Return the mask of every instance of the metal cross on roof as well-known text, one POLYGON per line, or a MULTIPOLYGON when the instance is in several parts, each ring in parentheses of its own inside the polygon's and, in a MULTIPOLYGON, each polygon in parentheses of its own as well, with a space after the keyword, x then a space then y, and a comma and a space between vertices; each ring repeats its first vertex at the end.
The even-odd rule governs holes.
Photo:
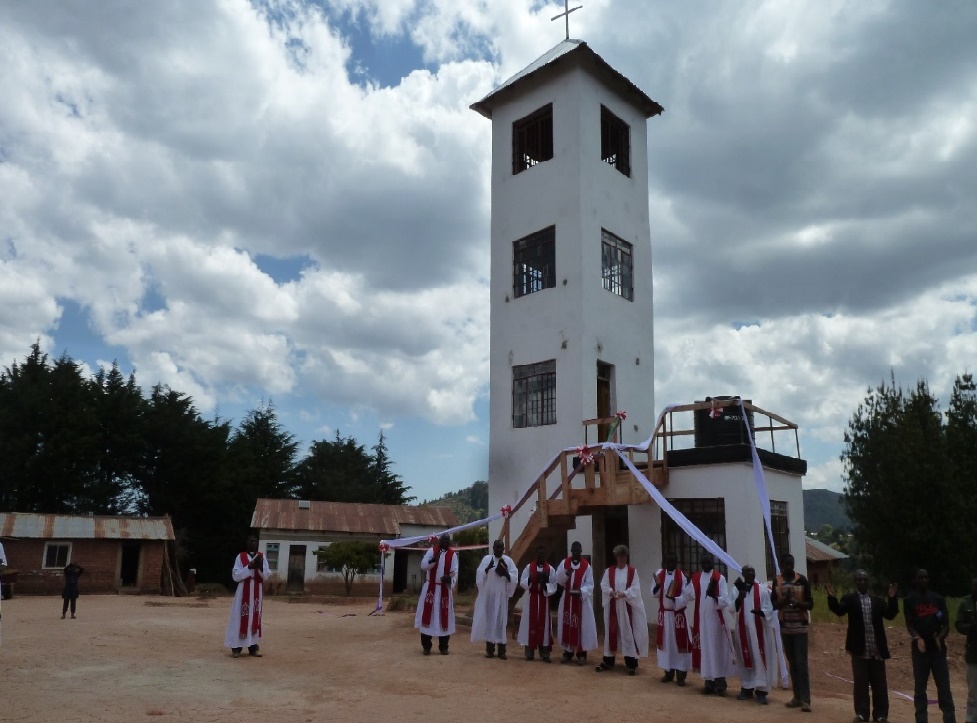
POLYGON ((564 0, 565 7, 565 11, 551 18, 551 21, 555 21, 562 17, 565 18, 566 26, 566 39, 570 40, 569 21, 569 15, 576 10, 582 9, 582 5, 570 8, 569 4, 569 0, 564 0))

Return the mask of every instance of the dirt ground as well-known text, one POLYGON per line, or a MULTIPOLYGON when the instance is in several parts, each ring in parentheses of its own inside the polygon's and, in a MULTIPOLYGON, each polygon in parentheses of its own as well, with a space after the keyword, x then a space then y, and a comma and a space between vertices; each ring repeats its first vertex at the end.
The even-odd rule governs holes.
MULTIPOLYGON (((616 671, 598 676, 592 668, 524 661, 514 644, 508 661, 485 660, 482 647, 470 643, 463 627, 452 641, 450 656, 422 657, 409 612, 369 618, 370 602, 348 605, 292 604, 276 599, 266 600, 264 658, 232 659, 222 643, 230 599, 198 601, 140 597, 84 596, 79 600, 79 620, 60 620, 60 599, 20 597, 3 603, 0 655, 0 720, 12 722, 250 721, 453 721, 468 717, 488 721, 528 720, 569 721, 582 719, 716 721, 782 720, 787 715, 809 720, 849 722, 852 718, 849 684, 828 674, 850 679, 850 665, 843 651, 843 625, 818 626, 811 639, 813 717, 782 708, 790 694, 776 690, 770 707, 699 696, 696 676, 685 690, 661 684, 653 659, 643 662, 637 678, 616 671)), ((890 690, 912 694, 911 675, 905 631, 891 630, 894 659, 889 664, 890 690)), ((960 638, 955 636, 951 653, 954 694, 961 722, 965 695, 960 638)), ((912 704, 893 693, 891 721, 912 721, 912 704)), ((931 720, 940 720, 934 705, 931 720)))

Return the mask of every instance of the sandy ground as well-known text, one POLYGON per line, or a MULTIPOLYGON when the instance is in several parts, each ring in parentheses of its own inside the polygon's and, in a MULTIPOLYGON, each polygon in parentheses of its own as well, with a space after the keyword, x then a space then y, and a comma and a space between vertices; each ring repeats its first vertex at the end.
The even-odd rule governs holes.
MULTIPOLYGON (((0 720, 13 722, 168 721, 453 721, 461 719, 563 721, 586 719, 716 721, 782 720, 786 715, 821 721, 851 721, 850 686, 828 674, 850 678, 841 625, 819 626, 812 638, 811 652, 814 716, 783 709, 788 693, 775 691, 770 707, 699 696, 697 678, 685 689, 660 684, 654 662, 645 661, 635 679, 616 671, 598 676, 592 668, 524 661, 514 644, 508 662, 483 659, 483 647, 469 643, 465 628, 452 641, 451 656, 422 657, 410 613, 395 613, 369 618, 370 602, 342 606, 290 603, 270 598, 266 603, 264 658, 234 660, 221 645, 230 601, 224 598, 205 602, 140 597, 84 596, 79 601, 79 620, 60 620, 60 599, 22 597, 4 602, 0 654, 0 720)), ((889 663, 890 689, 912 693, 905 632, 891 630, 895 658, 889 663)), ((957 635, 952 649, 954 694, 961 722, 965 697, 960 640, 957 635)), ((891 721, 912 721, 912 704, 893 695, 891 721)), ((941 720, 935 706, 930 720, 941 720)))

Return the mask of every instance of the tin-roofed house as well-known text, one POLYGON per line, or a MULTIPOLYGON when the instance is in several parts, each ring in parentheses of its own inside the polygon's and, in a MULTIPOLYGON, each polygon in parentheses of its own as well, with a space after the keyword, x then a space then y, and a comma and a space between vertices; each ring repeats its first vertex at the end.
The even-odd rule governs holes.
POLYGON ((167 545, 175 540, 170 517, 142 517, 44 514, 8 512, 0 514, 0 536, 5 548, 10 569, 17 571, 16 594, 60 594, 63 587, 63 570, 72 561, 86 569, 80 585, 83 593, 129 592, 160 593, 167 545))
POLYGON ((842 562, 849 559, 849 555, 839 551, 817 540, 805 536, 807 568, 807 577, 812 584, 819 585, 830 583, 834 572, 841 566, 842 562))
MULTIPOLYGON (((434 534, 459 525, 455 512, 445 507, 384 505, 258 498, 251 526, 257 531, 260 539, 259 549, 266 555, 273 574, 269 587, 270 594, 296 593, 343 594, 345 590, 342 573, 327 568, 316 552, 335 542, 351 540, 378 544, 381 540, 434 534)), ((422 582, 420 564, 426 545, 418 545, 416 549, 397 549, 386 559, 384 580, 388 590, 395 592, 419 590, 422 582)), ((370 573, 356 576, 352 594, 376 594, 380 578, 378 568, 370 573)))

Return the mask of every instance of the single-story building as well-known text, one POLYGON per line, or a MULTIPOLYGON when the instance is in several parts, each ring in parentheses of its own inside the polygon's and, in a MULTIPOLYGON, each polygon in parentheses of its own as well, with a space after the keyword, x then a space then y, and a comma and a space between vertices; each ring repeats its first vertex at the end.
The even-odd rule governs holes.
POLYGON ((822 585, 830 582, 834 570, 838 569, 842 560, 847 560, 850 556, 808 536, 805 536, 807 567, 807 576, 811 584, 822 585))
MULTIPOLYGON (((450 508, 435 506, 409 506, 307 501, 288 499, 258 499, 251 525, 260 538, 260 549, 266 556, 273 574, 268 587, 270 594, 295 593, 346 593, 341 571, 328 569, 315 553, 335 542, 353 540, 379 544, 381 540, 423 535, 429 536, 458 525, 457 517, 450 508)), ((422 583, 420 564, 424 550, 394 550, 386 559, 384 579, 388 592, 419 591, 422 583)), ((370 573, 356 576, 352 594, 375 594, 379 588, 379 568, 370 573)))
POLYGON ((63 588, 63 570, 72 561, 86 570, 79 584, 82 594, 126 591, 152 593, 160 592, 166 545, 175 540, 170 517, 142 517, 44 514, 8 512, 0 514, 0 539, 4 545, 10 571, 16 571, 15 594, 60 594, 63 588))

